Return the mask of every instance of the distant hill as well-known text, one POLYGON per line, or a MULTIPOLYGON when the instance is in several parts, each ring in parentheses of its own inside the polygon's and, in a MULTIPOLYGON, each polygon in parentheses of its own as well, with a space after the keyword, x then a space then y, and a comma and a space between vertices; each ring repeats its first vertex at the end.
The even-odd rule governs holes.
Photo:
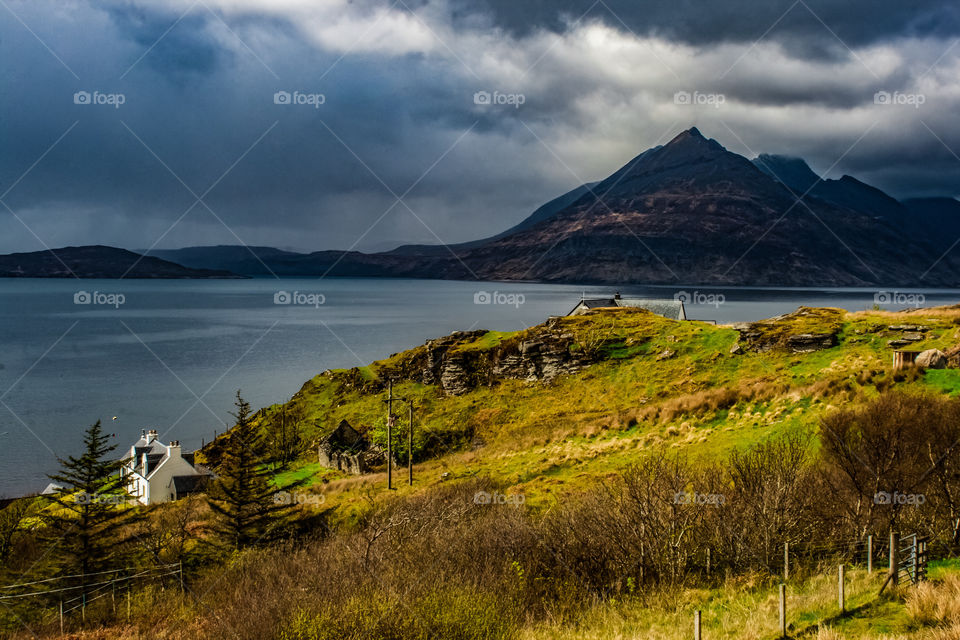
MULTIPOLYGON (((166 261, 169 276, 154 262, 137 265, 144 277, 220 277, 234 273, 245 275, 387 277, 540 281, 609 284, 651 284, 789 286, 957 286, 960 282, 960 249, 953 250, 960 233, 960 202, 951 198, 924 198, 901 201, 849 175, 836 180, 819 177, 802 158, 765 154, 751 160, 732 152, 693 128, 679 134, 667 144, 644 151, 602 181, 584 184, 546 203, 517 225, 489 238, 450 245, 406 245, 381 253, 327 250, 303 254, 266 247, 214 246, 150 251, 150 259, 166 261)), ((109 265, 99 271, 93 260, 86 265, 90 273, 116 273, 109 265)), ((58 265, 45 263, 36 272, 58 274, 58 265)))
POLYGON ((90 246, 68 247, 46 251, 0 255, 0 277, 70 278, 148 278, 165 279, 188 278, 236 278, 241 276, 220 269, 194 269, 154 257, 146 257, 128 250, 105 246, 90 246))
POLYGON ((842 176, 839 180, 823 179, 812 171, 803 159, 785 156, 762 154, 753 160, 754 165, 759 169, 785 185, 798 197, 803 196, 805 201, 820 199, 839 207, 856 211, 887 222, 898 229, 905 229, 909 212, 904 205, 882 191, 864 183, 849 175, 842 176))
POLYGON ((260 246, 218 245, 214 246, 200 246, 177 249, 153 249, 142 253, 195 269, 225 270, 250 276, 270 275, 271 271, 265 265, 265 261, 275 261, 290 257, 291 258, 301 257, 305 254, 260 246))

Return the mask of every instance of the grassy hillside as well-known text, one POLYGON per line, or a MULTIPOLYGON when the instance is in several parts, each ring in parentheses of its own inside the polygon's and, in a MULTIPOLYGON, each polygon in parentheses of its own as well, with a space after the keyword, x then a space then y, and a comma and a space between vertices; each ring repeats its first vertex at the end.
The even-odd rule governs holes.
MULTIPOLYGON (((567 349, 592 353, 590 367, 548 381, 489 378, 463 395, 446 395, 438 384, 425 384, 419 377, 425 358, 426 346, 404 352, 362 368, 327 371, 308 381, 289 403, 265 408, 258 418, 268 431, 283 414, 299 416, 304 444, 299 462, 277 476, 280 483, 295 477, 321 483, 329 504, 355 504, 366 485, 384 482, 382 476, 348 477, 315 464, 315 443, 344 418, 375 442, 384 443, 386 380, 395 378, 394 393, 413 400, 416 412, 414 453, 418 485, 436 483, 441 478, 489 474, 525 493, 529 504, 539 505, 551 494, 579 487, 633 461, 649 449, 664 446, 685 451, 695 458, 720 459, 731 451, 785 432, 813 432, 822 414, 836 407, 865 400, 886 389, 928 389, 954 396, 960 389, 960 369, 892 372, 892 342, 910 338, 910 349, 949 348, 960 343, 960 308, 923 309, 899 313, 802 308, 786 316, 738 327, 672 321, 641 310, 602 311, 579 317, 561 318, 523 331, 470 334, 450 350, 456 356, 463 354, 480 371, 547 333, 571 335, 567 349)), ((406 408, 401 413, 397 445, 401 461, 405 461, 406 408)), ((207 453, 215 458, 216 444, 207 453)))
MULTIPOLYGON (((184 565, 187 591, 145 582, 122 596, 133 604, 130 622, 105 598, 66 625, 81 638, 281 638, 288 640, 359 638, 407 639, 692 638, 692 611, 702 609, 705 638, 774 638, 783 542, 795 550, 789 593, 792 638, 943 640, 960 637, 960 566, 944 561, 931 572, 934 583, 877 596, 882 577, 859 568, 868 533, 879 542, 890 528, 928 536, 937 559, 959 551, 951 526, 960 513, 960 426, 960 370, 891 369, 894 347, 949 349, 960 343, 960 306, 894 313, 802 308, 778 318, 736 326, 671 321, 642 310, 599 311, 580 317, 556 318, 520 332, 460 332, 360 368, 327 371, 309 380, 288 403, 260 409, 253 420, 267 438, 262 464, 275 487, 296 492, 295 518, 252 546, 225 552, 214 543, 213 517, 202 495, 147 510, 120 548, 139 567, 184 565), (360 477, 325 468, 317 462, 317 444, 345 418, 375 444, 385 444, 385 401, 389 380, 395 393, 415 406, 415 483, 407 487, 405 470, 398 470, 391 493, 382 467, 360 477), (876 506, 876 492, 920 487, 927 494, 922 507, 876 506), (848 564, 848 615, 836 615, 836 563, 848 564), (678 492, 724 497, 721 505, 677 502, 678 492), (277 445, 295 431, 300 443, 290 451, 277 445), (505 496, 504 503, 477 502, 480 494, 505 496)), ((55 638, 58 630, 55 597, 36 610, 26 600, 0 618, 7 628, 55 638)), ((10 558, 17 579, 48 554, 31 528, 10 558)), ((214 465, 234 434, 227 432, 199 454, 214 465)), ((406 461, 406 404, 400 404, 395 446, 406 461)), ((881 541, 875 556, 880 567, 886 554, 881 541)))

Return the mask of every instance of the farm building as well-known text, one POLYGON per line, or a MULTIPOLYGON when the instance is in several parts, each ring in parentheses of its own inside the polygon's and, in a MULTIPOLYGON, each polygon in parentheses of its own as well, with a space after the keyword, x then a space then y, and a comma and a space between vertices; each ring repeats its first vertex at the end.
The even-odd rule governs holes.
POLYGON ((211 474, 205 468, 194 465, 194 454, 183 454, 179 441, 173 441, 167 446, 159 441, 156 430, 143 430, 140 439, 131 447, 130 452, 120 471, 121 476, 130 495, 145 505, 160 503, 182 498, 198 490, 211 474))
POLYGON ((644 309, 667 318, 675 320, 687 320, 683 300, 640 298, 624 298, 617 292, 612 297, 604 298, 582 298, 579 302, 567 315, 572 316, 581 315, 595 309, 622 308, 635 308, 644 309))

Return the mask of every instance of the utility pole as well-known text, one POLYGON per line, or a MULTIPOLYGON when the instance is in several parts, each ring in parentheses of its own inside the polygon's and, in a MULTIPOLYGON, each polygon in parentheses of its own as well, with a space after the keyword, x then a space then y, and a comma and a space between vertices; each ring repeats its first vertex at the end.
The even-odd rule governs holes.
POLYGON ((393 403, 392 379, 388 384, 388 397, 387 402, 388 406, 387 427, 387 476, 388 490, 392 490, 392 428, 395 420, 392 409, 393 403))
POLYGON ((408 423, 408 453, 407 457, 408 473, 408 483, 411 487, 413 484, 413 471, 412 458, 413 436, 413 406, 412 401, 408 401, 409 412, 408 423))

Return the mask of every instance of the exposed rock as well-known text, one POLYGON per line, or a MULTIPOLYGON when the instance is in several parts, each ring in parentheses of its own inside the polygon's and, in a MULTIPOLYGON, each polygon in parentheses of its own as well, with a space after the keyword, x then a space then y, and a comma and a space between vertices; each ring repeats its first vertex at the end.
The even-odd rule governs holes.
POLYGON ((729 351, 730 354, 734 355, 738 355, 744 352, 739 342, 738 342, 733 345, 729 351))
POLYGON ((916 366, 925 368, 942 369, 947 366, 947 356, 941 351, 937 349, 930 349, 922 352, 918 355, 915 362, 916 366))
POLYGON ((784 350, 796 353, 806 353, 836 346, 838 342, 837 336, 842 326, 842 311, 837 309, 819 309, 800 307, 794 312, 765 320, 751 323, 739 323, 732 326, 740 333, 739 343, 742 349, 757 352, 764 352, 772 350, 784 350))
POLYGON ((543 330, 524 340, 510 341, 488 348, 478 349, 468 346, 485 335, 487 331, 477 331, 457 333, 426 343, 421 379, 424 384, 438 384, 447 395, 461 395, 477 387, 492 384, 498 380, 507 379, 548 382, 561 375, 576 373, 584 367, 601 359, 600 349, 587 350, 575 344, 575 335, 564 328, 561 318, 547 323, 543 330))
POLYGON ((903 324, 899 325, 891 325, 887 328, 892 331, 926 332, 928 328, 926 326, 918 325, 903 324))
POLYGON ((461 395, 467 392, 471 389, 471 385, 469 384, 467 370, 464 366, 464 360, 462 356, 452 355, 446 358, 443 362, 440 377, 440 385, 447 394, 452 395, 461 395))
POLYGON ((673 357, 677 354, 674 350, 667 349, 662 352, 656 356, 656 361, 660 361, 668 359, 673 357))
POLYGON ((915 342, 920 341, 924 339, 923 335, 919 333, 905 333, 900 339, 910 342, 915 342))
POLYGON ((945 352, 945 354, 947 357, 947 366, 950 368, 960 368, 960 345, 955 345, 957 346, 952 347, 945 352))
POLYGON ((815 334, 807 333, 803 334, 790 335, 786 339, 786 344, 794 353, 807 353, 832 347, 836 344, 836 338, 835 334, 815 334))

